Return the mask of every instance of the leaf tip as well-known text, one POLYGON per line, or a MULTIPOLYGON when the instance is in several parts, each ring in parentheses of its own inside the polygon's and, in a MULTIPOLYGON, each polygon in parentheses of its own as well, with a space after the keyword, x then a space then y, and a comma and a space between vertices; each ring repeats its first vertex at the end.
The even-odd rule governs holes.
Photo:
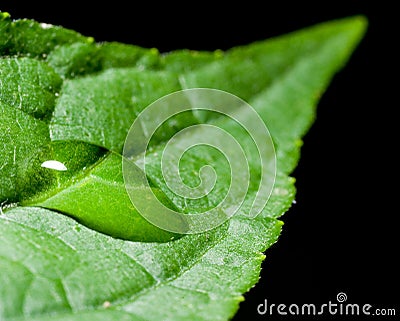
POLYGON ((354 37, 353 39, 357 39, 358 40, 362 39, 367 29, 368 25, 368 19, 366 16, 362 15, 356 15, 343 19, 342 21, 344 24, 345 28, 348 32, 352 33, 354 37))
POLYGON ((363 36, 366 31, 368 27, 368 19, 366 16, 362 15, 359 15, 352 17, 353 29, 359 33, 360 37, 363 36))

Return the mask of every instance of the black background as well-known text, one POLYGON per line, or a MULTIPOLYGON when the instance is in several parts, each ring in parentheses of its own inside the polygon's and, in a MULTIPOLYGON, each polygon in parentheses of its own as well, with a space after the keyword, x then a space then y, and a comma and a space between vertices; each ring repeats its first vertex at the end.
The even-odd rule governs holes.
POLYGON ((378 8, 365 1, 321 1, 317 4, 309 2, 267 2, 263 6, 247 1, 218 7, 216 2, 189 2, 185 5, 177 6, 168 2, 161 5, 155 3, 143 4, 113 1, 103 6, 99 4, 85 8, 71 2, 35 3, 28 7, 15 1, 11 3, 1 1, 0 10, 9 12, 13 18, 29 18, 70 28, 101 41, 118 41, 166 51, 182 48, 205 50, 225 49, 278 35, 324 21, 359 14, 367 16, 370 23, 367 35, 344 70, 337 75, 319 104, 317 121, 304 139, 301 160, 293 175, 297 180, 297 204, 282 218, 285 223, 279 242, 267 251, 260 282, 248 293, 234 320, 266 320, 271 318, 257 315, 256 307, 266 299, 271 303, 324 303, 335 300, 337 292, 346 292, 349 303, 369 303, 377 307, 396 307, 400 316, 398 282, 398 228, 394 220, 398 188, 394 176, 397 168, 392 165, 397 143, 386 149, 384 144, 395 135, 394 118, 387 116, 395 104, 387 100, 387 89, 382 89, 391 70, 383 67, 386 58, 378 53, 377 47, 389 51, 381 40, 387 13, 394 9, 382 6, 378 8))

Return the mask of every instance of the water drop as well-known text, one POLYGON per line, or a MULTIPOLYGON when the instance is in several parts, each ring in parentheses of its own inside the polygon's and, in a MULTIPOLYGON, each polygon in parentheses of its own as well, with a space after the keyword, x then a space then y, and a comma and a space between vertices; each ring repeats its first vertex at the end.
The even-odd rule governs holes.
POLYGON ((41 165, 41 167, 52 169, 60 171, 65 171, 67 170, 66 166, 62 163, 58 161, 54 160, 50 160, 43 162, 41 165))
POLYGON ((40 27, 43 29, 48 29, 53 27, 53 25, 45 23, 40 23, 40 27))

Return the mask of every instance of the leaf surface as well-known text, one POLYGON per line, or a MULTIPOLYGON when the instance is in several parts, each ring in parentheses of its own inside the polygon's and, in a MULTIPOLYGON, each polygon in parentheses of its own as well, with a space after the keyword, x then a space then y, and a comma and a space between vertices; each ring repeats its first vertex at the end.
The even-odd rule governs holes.
MULTIPOLYGON (((363 34, 366 24, 363 18, 356 17, 323 24, 274 39, 215 53, 183 51, 161 54, 155 50, 114 43, 99 44, 72 31, 27 20, 12 21, 6 13, 0 13, 0 145, 4 148, 0 161, 2 214, 0 219, 0 318, 7 320, 226 320, 234 315, 244 294, 257 282, 264 251, 277 240, 283 223, 277 219, 290 207, 294 197, 294 180, 288 176, 297 163, 302 136, 313 121, 316 104, 335 72, 343 66, 363 34), (260 215, 253 219, 247 217, 251 200, 257 191, 257 184, 251 184, 245 203, 233 218, 216 229, 202 234, 179 236, 164 232, 147 223, 134 209, 126 193, 121 172, 121 154, 125 136, 132 122, 145 107, 157 98, 181 88, 209 87, 228 91, 248 101, 258 112, 268 126, 276 145, 278 173, 275 186, 268 204, 260 215), (64 172, 41 167, 42 162, 49 160, 59 160, 68 170, 64 172)), ((183 212, 195 212, 217 203, 225 191, 227 182, 224 175, 214 192, 198 202, 189 203, 170 192, 161 177, 159 152, 170 135, 186 126, 206 120, 212 124, 241 133, 238 127, 215 115, 184 114, 173 124, 168 122, 153 142, 149 157, 149 176, 155 192, 164 203, 183 212)), ((226 166, 213 151, 201 149, 187 153, 181 164, 182 180, 194 185, 199 166, 211 162, 223 175, 226 166)), ((250 156, 250 169, 257 178, 257 166, 250 156)))

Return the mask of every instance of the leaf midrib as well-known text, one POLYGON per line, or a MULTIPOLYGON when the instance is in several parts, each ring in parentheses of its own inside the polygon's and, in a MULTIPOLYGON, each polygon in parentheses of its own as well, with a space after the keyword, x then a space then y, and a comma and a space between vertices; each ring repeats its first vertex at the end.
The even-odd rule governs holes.
MULTIPOLYGON (((61 183, 61 185, 51 189, 50 191, 45 191, 37 194, 33 196, 26 200, 16 203, 24 206, 35 206, 35 204, 42 203, 67 189, 76 184, 83 181, 88 178, 92 175, 92 171, 99 165, 107 159, 109 155, 113 154, 115 152, 108 151, 95 162, 92 164, 88 165, 85 169, 80 171, 65 183, 61 183)), ((59 184, 58 176, 57 181, 59 184)), ((71 214, 70 212, 66 214, 71 214)))

